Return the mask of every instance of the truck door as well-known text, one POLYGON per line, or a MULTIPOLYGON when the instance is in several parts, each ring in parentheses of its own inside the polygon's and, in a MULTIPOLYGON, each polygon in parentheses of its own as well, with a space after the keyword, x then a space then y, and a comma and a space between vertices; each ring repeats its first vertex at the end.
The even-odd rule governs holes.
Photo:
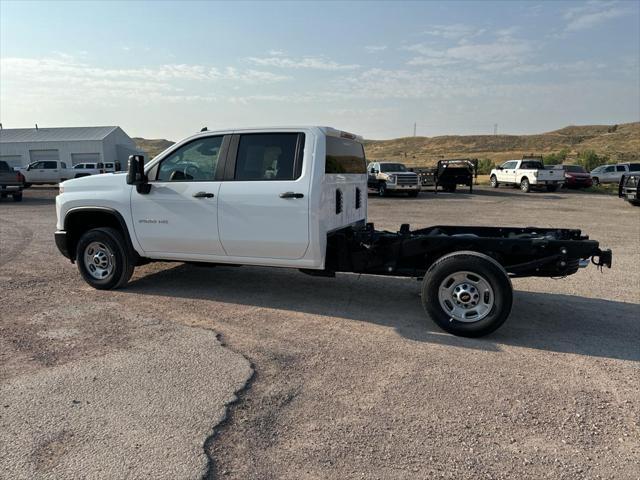
POLYGON ((516 168, 519 162, 515 161, 507 161, 502 166, 503 170, 499 171, 498 178, 499 181, 505 183, 516 183, 516 168))
POLYGON ((44 161, 44 172, 45 182, 52 183, 58 183, 60 180, 60 169, 57 161, 44 161))
POLYGON ((218 135, 198 138, 186 143, 170 153, 148 172, 150 188, 149 194, 141 194, 132 188, 131 199, 132 216, 136 237, 144 251, 150 253, 190 254, 224 256, 218 229, 218 211, 220 180, 222 172, 218 172, 219 158, 224 157, 229 138, 218 135))
POLYGON ((309 244, 309 204, 310 172, 303 175, 303 158, 305 135, 297 132, 277 132, 234 135, 231 145, 225 173, 225 179, 220 188, 219 208, 220 236, 225 251, 229 256, 242 257, 286 259, 297 259, 303 257, 309 244))

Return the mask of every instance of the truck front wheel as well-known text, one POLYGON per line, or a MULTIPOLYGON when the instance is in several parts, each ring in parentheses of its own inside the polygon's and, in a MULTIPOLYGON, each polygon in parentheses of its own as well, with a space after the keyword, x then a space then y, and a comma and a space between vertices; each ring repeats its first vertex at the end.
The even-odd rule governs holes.
POLYGON ((106 227, 92 229, 84 233, 78 241, 76 252, 76 262, 81 275, 88 284, 97 289, 108 290, 123 287, 128 281, 133 273, 135 266, 133 260, 128 252, 127 246, 121 233, 116 229, 106 227))
POLYGON ((386 183, 382 182, 380 182, 378 186, 378 194, 381 198, 382 197, 386 196, 387 193, 386 188, 386 183))
POLYGON ((475 252, 461 251, 444 256, 435 262, 429 269, 424 278, 422 288, 422 303, 425 310, 435 323, 444 330, 455 335, 467 337, 480 337, 493 332, 505 322, 511 310, 513 297, 512 285, 506 272, 500 264, 486 255, 475 252))
POLYGON ((499 183, 495 174, 490 177, 490 183, 492 188, 497 188, 499 187, 499 183))

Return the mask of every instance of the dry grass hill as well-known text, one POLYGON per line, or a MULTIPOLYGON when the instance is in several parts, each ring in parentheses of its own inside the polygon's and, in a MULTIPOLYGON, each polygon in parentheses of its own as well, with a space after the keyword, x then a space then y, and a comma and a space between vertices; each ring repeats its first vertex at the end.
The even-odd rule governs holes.
MULTIPOLYGON (((369 159, 402 161, 408 164, 417 166, 434 164, 438 159, 467 157, 492 159, 497 162, 512 158, 521 158, 523 154, 547 154, 566 149, 570 151, 569 158, 587 150, 593 150, 599 155, 606 155, 613 161, 640 160, 640 122, 610 125, 570 126, 546 133, 530 135, 452 135, 433 137, 408 137, 389 140, 366 140, 365 144, 366 154, 369 159)), ((147 153, 151 159, 174 142, 162 139, 152 139, 134 138, 138 147, 147 153)))
POLYGON ((514 158, 521 158, 523 154, 548 154, 565 149, 569 150, 569 158, 587 150, 593 150, 599 155, 605 155, 614 161, 626 161, 640 159, 640 122, 616 125, 570 126, 543 134, 525 135, 472 135, 460 136, 456 135, 432 137, 408 137, 382 141, 366 140, 366 152, 369 159, 399 160, 412 165, 433 165, 438 159, 467 157, 476 158, 485 158, 498 162, 514 158))

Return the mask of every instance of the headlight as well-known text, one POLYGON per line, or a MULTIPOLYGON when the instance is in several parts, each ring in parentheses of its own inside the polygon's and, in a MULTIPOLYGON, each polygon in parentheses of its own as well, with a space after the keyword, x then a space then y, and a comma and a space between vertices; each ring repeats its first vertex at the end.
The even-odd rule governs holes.
POLYGON ((389 175, 387 181, 390 183, 395 183, 396 181, 396 176, 394 175, 389 175))

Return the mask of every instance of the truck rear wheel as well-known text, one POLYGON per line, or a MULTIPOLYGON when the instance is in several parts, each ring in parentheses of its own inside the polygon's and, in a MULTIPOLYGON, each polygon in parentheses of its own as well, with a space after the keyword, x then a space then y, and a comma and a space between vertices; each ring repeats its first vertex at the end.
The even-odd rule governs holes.
POLYGON ((121 233, 116 229, 104 227, 90 230, 84 233, 78 242, 76 252, 76 262, 81 275, 88 284, 97 289, 107 290, 124 287, 132 275, 135 267, 133 260, 128 252, 127 246, 121 233))
POLYGON ((17 193, 13 194, 13 201, 16 202, 21 202, 23 198, 23 196, 22 192, 17 193))
POLYGON ((520 183, 520 188, 523 192, 528 193, 530 190, 530 183, 527 177, 523 177, 520 183))
POLYGON ((422 303, 425 310, 435 323, 444 330, 455 335, 467 337, 480 337, 493 332, 505 322, 511 310, 513 297, 512 285, 506 272, 500 264, 486 255, 469 251, 460 251, 445 256, 434 262, 425 275, 422 287, 422 303))

